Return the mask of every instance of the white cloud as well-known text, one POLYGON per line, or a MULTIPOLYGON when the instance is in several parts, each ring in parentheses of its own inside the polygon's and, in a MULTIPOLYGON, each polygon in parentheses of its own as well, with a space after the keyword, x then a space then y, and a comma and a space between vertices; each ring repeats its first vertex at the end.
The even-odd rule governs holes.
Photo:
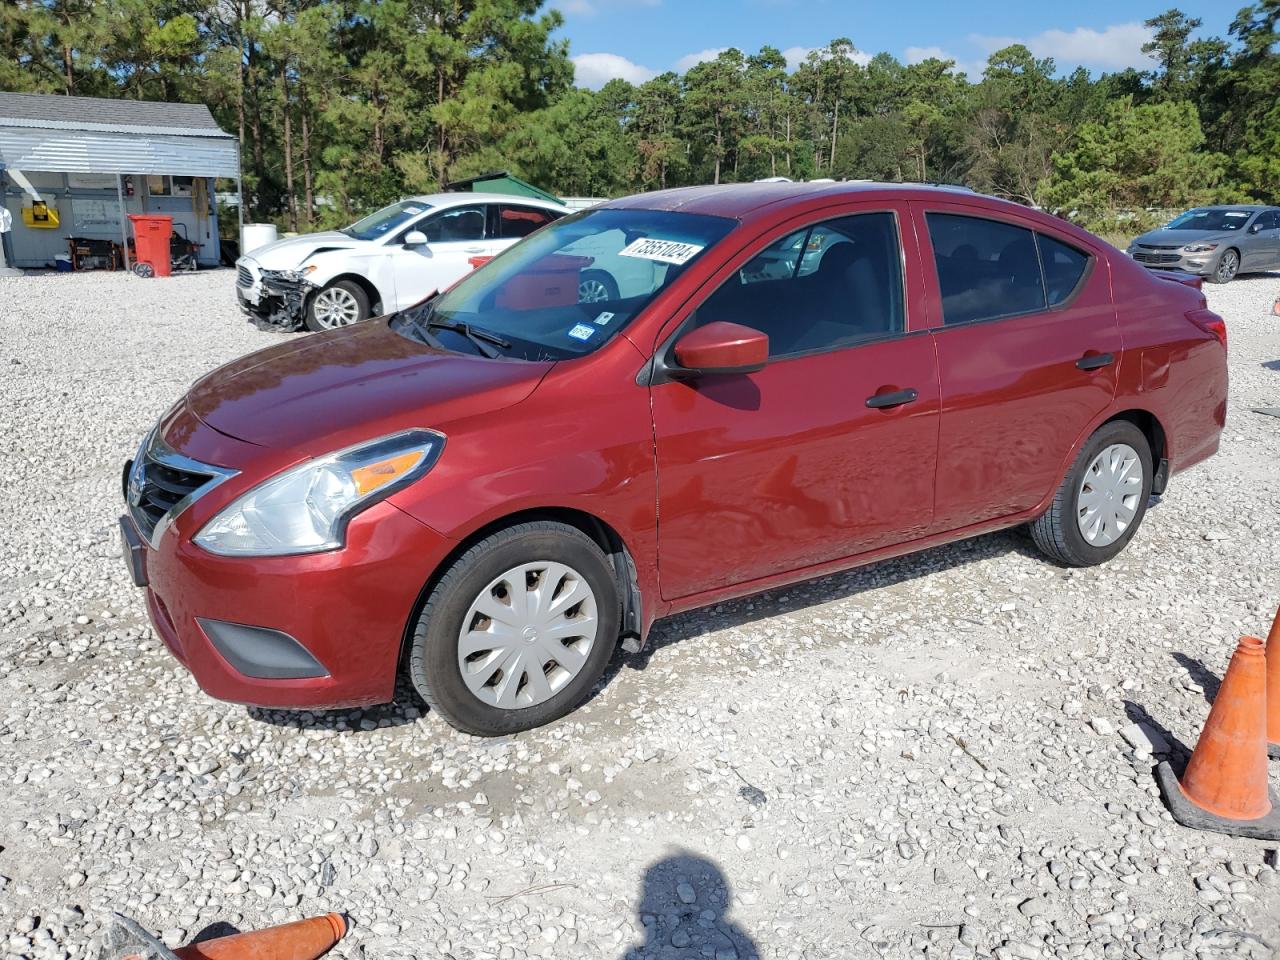
MULTIPOLYGON (((795 70, 806 60, 810 53, 827 49, 820 47, 793 46, 781 51, 790 70, 795 70)), ((865 66, 873 59, 871 55, 856 49, 849 59, 860 65, 865 66)))
POLYGON ((1108 26, 1101 31, 1083 27, 1068 31, 1053 29, 1028 37, 993 36, 974 34, 968 38, 988 55, 1011 44, 1022 43, 1037 57, 1053 57, 1062 72, 1068 72, 1079 65, 1115 70, 1133 67, 1141 69, 1151 67, 1152 59, 1141 51, 1141 47, 1152 38, 1153 31, 1139 23, 1134 22, 1108 26))
POLYGON ((683 73, 700 63, 715 60, 719 54, 730 48, 724 47, 705 49, 701 51, 683 56, 675 62, 674 69, 678 72, 683 73))
POLYGON ((586 53, 571 57, 575 70, 575 78, 578 85, 597 90, 611 79, 620 78, 634 84, 642 83, 656 76, 655 71, 627 59, 619 55, 610 53, 586 53))

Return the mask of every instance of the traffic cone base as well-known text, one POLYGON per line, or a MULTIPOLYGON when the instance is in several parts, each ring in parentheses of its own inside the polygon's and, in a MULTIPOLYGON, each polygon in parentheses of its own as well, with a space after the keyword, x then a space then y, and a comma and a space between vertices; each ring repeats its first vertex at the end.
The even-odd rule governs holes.
POLYGON ((1184 793, 1172 768, 1168 762, 1161 762, 1157 768, 1156 775, 1161 793, 1175 821, 1186 827, 1253 839, 1266 840, 1280 840, 1280 802, 1275 795, 1271 795, 1271 812, 1263 817, 1251 820, 1234 820, 1212 814, 1192 802, 1184 793))

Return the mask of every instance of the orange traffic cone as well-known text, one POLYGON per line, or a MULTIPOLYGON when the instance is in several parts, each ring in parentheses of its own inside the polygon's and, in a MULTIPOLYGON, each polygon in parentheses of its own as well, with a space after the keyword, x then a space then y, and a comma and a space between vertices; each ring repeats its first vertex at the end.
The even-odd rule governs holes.
POLYGON ((1167 761, 1157 767, 1157 777, 1163 796, 1175 820, 1184 826, 1259 839, 1280 839, 1280 811, 1268 794, 1266 731, 1266 667, 1263 641, 1255 637, 1243 637, 1233 655, 1192 756, 1179 783, 1167 761))
POLYGON ((1278 610, 1269 634, 1266 649, 1266 661, 1267 735, 1269 756, 1273 759, 1280 759, 1280 610, 1278 610))
POLYGON ((324 954, 346 934, 346 923, 342 916, 332 913, 253 932, 242 933, 189 945, 175 950, 174 954, 181 960, 315 960, 324 954))
POLYGON ((1280 298, 1277 298, 1273 305, 1273 315, 1280 316, 1280 298))

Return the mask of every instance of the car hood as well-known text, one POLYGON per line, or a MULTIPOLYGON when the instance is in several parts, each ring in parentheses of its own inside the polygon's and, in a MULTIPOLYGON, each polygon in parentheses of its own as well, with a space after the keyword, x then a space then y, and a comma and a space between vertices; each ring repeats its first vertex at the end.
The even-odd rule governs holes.
POLYGON ((1240 236, 1244 231, 1221 231, 1172 229, 1159 229, 1144 234, 1136 238, 1134 243, 1139 243, 1164 246, 1184 246, 1191 243, 1200 242, 1211 242, 1229 239, 1234 236, 1240 236))
POLYGON ((481 358, 433 348, 399 335, 380 319, 311 336, 242 357, 200 379, 185 398, 191 413, 219 433, 265 447, 295 449, 303 456, 314 456, 410 427, 441 428, 450 421, 503 409, 526 398, 555 363, 481 358))
POLYGON ((279 240, 247 252, 244 258, 256 261, 263 269, 274 270, 296 269, 309 257, 319 252, 330 250, 349 250, 367 247, 367 242, 355 239, 337 231, 328 231, 279 240))

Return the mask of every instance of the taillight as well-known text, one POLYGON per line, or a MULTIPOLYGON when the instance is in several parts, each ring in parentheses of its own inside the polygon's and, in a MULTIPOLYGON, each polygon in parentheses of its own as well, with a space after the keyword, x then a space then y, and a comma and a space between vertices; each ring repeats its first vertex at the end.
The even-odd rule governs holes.
POLYGON ((1227 327, 1224 319, 1206 308, 1187 312, 1186 317, 1202 329, 1210 333, 1225 347, 1227 346, 1227 327))

